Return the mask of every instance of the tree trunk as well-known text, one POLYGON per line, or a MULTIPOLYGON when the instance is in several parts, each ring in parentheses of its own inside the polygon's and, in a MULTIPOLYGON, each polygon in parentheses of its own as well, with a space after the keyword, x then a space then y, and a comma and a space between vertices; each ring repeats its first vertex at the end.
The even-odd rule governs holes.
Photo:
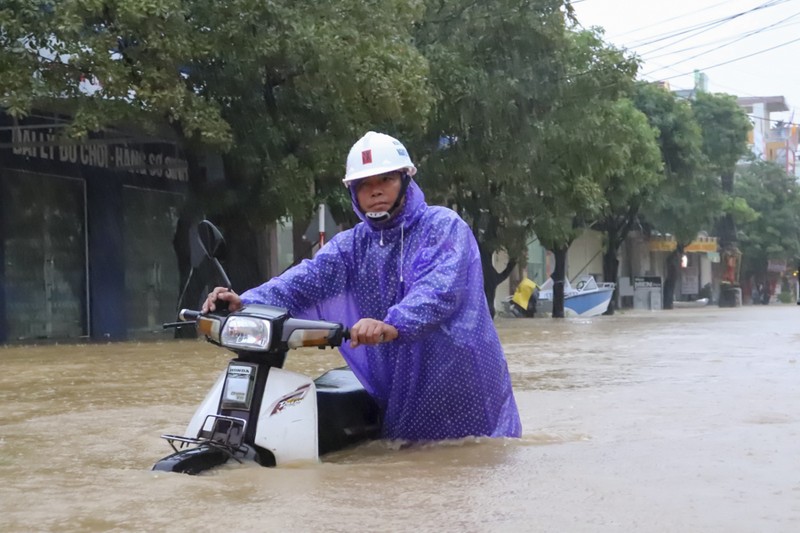
POLYGON ((555 267, 552 275, 553 283, 553 299, 552 318, 564 318, 565 314, 564 307, 564 282, 566 275, 566 260, 569 244, 553 250, 555 261, 555 267))
POLYGON ((607 233, 607 247, 603 255, 603 281, 615 283, 614 292, 605 315, 613 315, 615 311, 615 303, 617 300, 619 289, 617 280, 619 265, 618 252, 622 240, 617 238, 616 233, 609 231, 607 233))
POLYGON ((493 251, 490 250, 479 244, 479 249, 483 274, 483 279, 484 291, 488 307, 493 319, 496 313, 494 305, 496 294, 497 286, 505 280, 516 266, 516 260, 510 260, 502 272, 497 272, 493 265, 493 251))
POLYGON ((663 309, 668 310, 673 309, 674 295, 675 288, 677 284, 678 278, 680 256, 682 255, 682 247, 678 247, 675 251, 671 252, 667 257, 666 262, 666 278, 664 284, 663 309))
MULTIPOLYGON (((733 250, 737 248, 737 228, 732 214, 726 213, 719 222, 718 231, 718 235, 719 245, 722 250, 733 250)), ((734 176, 733 172, 723 172, 721 178, 722 190, 728 194, 733 194, 734 176)), ((738 285, 738 278, 733 284, 738 285)))

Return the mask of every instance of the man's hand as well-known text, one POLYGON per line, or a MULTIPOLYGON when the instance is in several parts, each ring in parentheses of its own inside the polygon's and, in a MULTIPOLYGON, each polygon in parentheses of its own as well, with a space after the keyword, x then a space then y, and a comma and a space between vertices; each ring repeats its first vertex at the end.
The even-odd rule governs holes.
POLYGON ((367 318, 362 318, 350 328, 350 333, 351 339, 350 346, 354 348, 360 345, 373 345, 394 340, 398 338, 399 333, 395 327, 378 320, 367 318))
POLYGON ((240 297, 236 293, 229 289, 224 287, 215 287, 208 296, 202 307, 202 313, 213 312, 216 308, 216 301, 223 301, 228 302, 228 311, 231 312, 237 311, 243 307, 240 297))

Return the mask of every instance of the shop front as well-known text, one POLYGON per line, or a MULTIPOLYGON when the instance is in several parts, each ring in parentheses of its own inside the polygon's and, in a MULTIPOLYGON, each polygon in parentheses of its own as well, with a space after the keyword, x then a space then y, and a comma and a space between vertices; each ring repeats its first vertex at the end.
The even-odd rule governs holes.
POLYGON ((186 166, 174 142, 111 131, 100 132, 78 143, 59 136, 69 117, 40 113, 19 121, 0 113, 0 332, 0 343, 48 340, 119 340, 158 334, 162 322, 173 320, 179 291, 178 268, 172 241, 188 180, 186 166))

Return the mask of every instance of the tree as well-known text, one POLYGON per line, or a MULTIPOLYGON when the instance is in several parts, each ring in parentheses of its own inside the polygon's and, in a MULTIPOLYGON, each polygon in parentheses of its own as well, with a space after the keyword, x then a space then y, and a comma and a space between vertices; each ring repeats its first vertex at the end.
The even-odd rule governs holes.
POLYGON ((703 151, 707 158, 710 171, 719 178, 721 189, 726 198, 718 222, 716 232, 720 241, 722 262, 725 266, 722 276, 719 304, 726 306, 736 305, 739 280, 740 259, 741 255, 737 245, 735 211, 747 208, 746 204, 734 197, 734 173, 736 165, 748 152, 747 141, 748 133, 752 127, 743 109, 738 105, 735 97, 723 94, 713 94, 700 92, 692 103, 693 111, 703 133, 703 151))
POLYGON ((757 214, 748 220, 737 220, 738 232, 738 241, 742 248, 743 258, 743 271, 749 277, 766 279, 768 259, 776 259, 793 261, 800 257, 800 186, 796 180, 775 163, 755 159, 748 165, 744 166, 737 175, 736 191, 757 214))
POLYGON ((180 70, 192 55, 198 53, 196 40, 185 3, 178 0, 93 2, 87 1, 66 2, 9 0, 0 11, 0 65, 4 74, 0 80, 0 103, 13 116, 25 116, 33 107, 45 107, 72 112, 73 120, 67 134, 76 138, 111 124, 132 124, 151 133, 157 132, 168 121, 180 122, 187 134, 198 135, 209 145, 224 145, 231 140, 229 127, 222 119, 217 105, 188 88, 180 70))
MULTIPOLYGON (((640 209, 663 179, 663 163, 657 140, 658 132, 650 126, 645 115, 636 109, 631 100, 623 99, 616 103, 615 114, 607 123, 603 131, 603 137, 609 152, 617 158, 616 164, 610 168, 603 183, 603 190, 606 203, 594 228, 603 231, 605 235, 605 249, 603 255, 603 269, 604 281, 617 283, 619 268, 619 250, 633 227, 638 223, 640 209)), ((613 299, 606 314, 614 314, 613 299)))
POLYGON ((702 134, 688 101, 679 99, 668 90, 655 84, 638 83, 634 101, 636 105, 647 117, 650 123, 659 133, 658 139, 664 166, 665 179, 661 181, 643 205, 641 210, 650 228, 674 236, 677 242, 676 250, 669 254, 666 261, 667 273, 664 285, 664 309, 672 309, 679 268, 679 261, 685 246, 695 238, 699 230, 709 225, 722 206, 718 183, 706 166, 706 159, 702 151, 702 134))
POLYGON ((254 285, 266 276, 254 251, 259 249, 255 237, 263 226, 288 214, 303 219, 320 199, 342 190, 339 180, 349 145, 369 128, 422 129, 431 101, 427 83, 427 62, 415 49, 409 34, 412 22, 419 18, 421 4, 414 0, 373 1, 349 0, 315 2, 314 9, 286 0, 265 3, 258 0, 127 0, 56 2, 44 0, 36 3, 11 0, 0 9, 0 66, 5 74, 0 81, 0 101, 12 114, 21 115, 38 105, 68 110, 74 118, 69 134, 78 137, 110 125, 129 124, 153 133, 171 129, 185 149, 197 206, 189 211, 212 217, 227 230, 230 276, 237 289, 254 285), (221 149, 226 178, 223 183, 207 184, 202 171, 208 151, 221 149))
POLYGON ((635 60, 626 57, 623 52, 607 45, 597 31, 574 31, 569 34, 568 45, 564 49, 562 63, 565 69, 565 78, 560 97, 542 124, 543 133, 540 144, 530 157, 531 179, 525 196, 534 216, 531 226, 542 245, 554 253, 555 259, 552 317, 563 317, 564 279, 568 248, 577 236, 601 217, 608 201, 604 193, 614 175, 629 164, 630 143, 640 142, 630 138, 631 129, 642 133, 640 126, 645 126, 645 139, 654 137, 629 103, 620 100, 632 87, 637 66, 635 60), (631 122, 638 120, 639 126, 631 122))
MULTIPOLYGON (((707 159, 710 172, 719 177, 722 191, 729 196, 734 196, 734 176, 736 164, 748 153, 747 136, 752 127, 744 111, 737 103, 735 97, 730 95, 699 92, 691 103, 694 115, 702 131, 702 149, 707 159)), ((726 212, 719 235, 722 245, 726 246, 736 240, 736 232, 732 213, 726 212)))
MULTIPOLYGON (((232 127, 234 142, 224 157, 226 175, 225 191, 214 195, 219 198, 218 215, 244 239, 231 252, 237 264, 256 265, 256 257, 242 261, 254 249, 253 236, 258 228, 289 214, 302 232, 315 205, 325 200, 338 205, 349 200, 341 183, 346 155, 352 143, 369 129, 396 131, 422 131, 431 101, 427 82, 428 66, 411 41, 409 33, 413 21, 421 15, 420 4, 411 0, 375 3, 356 0, 316 2, 313 10, 287 0, 266 4, 256 0, 244 0, 222 3, 205 0, 196 2, 196 31, 209 27, 207 38, 212 52, 191 66, 190 81, 211 99, 223 103, 223 116, 232 127)), ((249 287, 264 280, 265 273, 252 269, 231 274, 239 287, 249 287)))
POLYGON ((556 100, 561 82, 561 52, 565 39, 565 24, 561 0, 504 0, 443 2, 428 0, 424 16, 415 30, 415 42, 430 64, 430 81, 437 97, 426 132, 415 143, 414 152, 422 156, 422 171, 426 192, 431 200, 455 208, 470 225, 480 246, 487 299, 492 311, 496 286, 510 272, 525 246, 525 238, 532 213, 527 207, 530 175, 530 153, 538 149, 542 117, 548 113, 556 100), (492 255, 499 250, 507 250, 513 261, 499 274, 492 265, 492 255))

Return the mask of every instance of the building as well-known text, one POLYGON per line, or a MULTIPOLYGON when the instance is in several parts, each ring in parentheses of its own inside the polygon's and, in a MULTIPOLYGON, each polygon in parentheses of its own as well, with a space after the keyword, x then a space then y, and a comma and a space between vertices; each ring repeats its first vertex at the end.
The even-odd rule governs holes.
POLYGON ((103 131, 77 143, 61 136, 70 118, 56 113, 35 112, 21 121, 0 112, 0 293, 0 342, 77 339, 96 340, 117 340, 139 337, 161 329, 161 323, 174 320, 179 284, 178 264, 172 242, 188 182, 187 165, 176 142, 123 131, 103 131))
POLYGON ((767 161, 772 161, 784 167, 788 175, 800 177, 797 164, 799 132, 797 127, 791 120, 787 123, 773 118, 774 113, 788 112, 789 108, 784 96, 771 96, 757 97, 741 97, 736 100, 749 116, 753 126, 749 139, 752 152, 758 157, 767 161))

